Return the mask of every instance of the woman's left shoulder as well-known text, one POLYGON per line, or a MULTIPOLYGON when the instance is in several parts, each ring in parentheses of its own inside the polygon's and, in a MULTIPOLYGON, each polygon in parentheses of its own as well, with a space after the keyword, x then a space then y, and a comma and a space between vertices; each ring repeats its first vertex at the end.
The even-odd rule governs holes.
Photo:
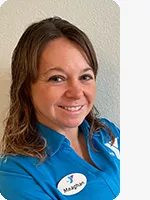
POLYGON ((120 153, 120 130, 118 126, 113 122, 108 119, 104 118, 100 118, 102 119, 99 119, 101 123, 102 123, 111 130, 111 131, 114 136, 114 142, 115 143, 111 144, 111 139, 112 141, 111 137, 108 137, 108 133, 107 129, 104 129, 99 132, 99 134, 100 134, 104 145, 106 146, 115 153, 118 159, 120 158, 119 154, 120 155, 119 151, 120 153))
POLYGON ((100 118, 99 121, 109 128, 113 134, 115 138, 120 138, 120 129, 118 125, 114 122, 106 118, 100 118))

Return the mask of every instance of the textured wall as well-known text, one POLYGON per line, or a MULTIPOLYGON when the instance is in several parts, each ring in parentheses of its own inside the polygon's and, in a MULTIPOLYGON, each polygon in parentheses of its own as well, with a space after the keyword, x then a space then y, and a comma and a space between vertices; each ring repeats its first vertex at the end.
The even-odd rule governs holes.
POLYGON ((99 72, 97 80, 97 98, 95 103, 97 106, 101 116, 106 117, 115 122, 119 126, 120 121, 119 108, 119 74, 120 76, 119 65, 119 18, 120 11, 118 5, 112 0, 64 0, 43 0, 45 1, 37 0, 7 0, 0 9, 0 121, 0 132, 3 133, 2 120, 5 115, 9 100, 10 70, 10 64, 12 52, 19 38, 27 26, 31 23, 42 19, 46 17, 57 15, 69 20, 87 33, 93 44, 97 53, 99 65, 99 72))

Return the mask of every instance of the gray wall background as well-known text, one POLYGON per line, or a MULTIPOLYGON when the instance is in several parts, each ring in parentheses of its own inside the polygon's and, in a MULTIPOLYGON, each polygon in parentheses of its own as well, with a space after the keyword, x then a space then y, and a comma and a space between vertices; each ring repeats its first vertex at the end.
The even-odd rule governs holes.
POLYGON ((0 8, 0 138, 3 133, 3 127, 2 122, 6 114, 9 103, 10 70, 11 57, 13 50, 22 34, 27 26, 34 22, 44 18, 56 15, 65 18, 76 25, 84 31, 85 31, 92 42, 96 51, 99 65, 99 71, 97 79, 97 97, 95 103, 100 113, 100 117, 106 117, 119 126, 120 122, 120 51, 120 7, 112 0, 69 0, 22 0, 7 0, 0 8))

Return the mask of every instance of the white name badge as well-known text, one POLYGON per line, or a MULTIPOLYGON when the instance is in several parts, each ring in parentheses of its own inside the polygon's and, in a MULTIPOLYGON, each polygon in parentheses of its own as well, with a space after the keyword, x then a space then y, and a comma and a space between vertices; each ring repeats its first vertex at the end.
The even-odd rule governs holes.
POLYGON ((79 173, 71 173, 73 174, 69 174, 63 178, 62 178, 58 184, 57 189, 64 195, 68 195, 66 196, 73 195, 80 192, 85 187, 87 183, 87 179, 83 174, 79 173))

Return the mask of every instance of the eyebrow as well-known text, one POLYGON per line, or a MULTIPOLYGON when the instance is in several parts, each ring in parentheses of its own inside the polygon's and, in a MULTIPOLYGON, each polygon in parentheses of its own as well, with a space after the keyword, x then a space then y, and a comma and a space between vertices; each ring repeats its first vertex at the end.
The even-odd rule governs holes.
MULTIPOLYGON (((59 67, 55 67, 51 68, 42 74, 46 75, 48 72, 55 71, 59 71, 65 73, 65 69, 64 71, 63 68, 59 67)), ((93 73, 93 69, 90 67, 88 67, 84 69, 83 68, 82 72, 92 71, 93 73)))

